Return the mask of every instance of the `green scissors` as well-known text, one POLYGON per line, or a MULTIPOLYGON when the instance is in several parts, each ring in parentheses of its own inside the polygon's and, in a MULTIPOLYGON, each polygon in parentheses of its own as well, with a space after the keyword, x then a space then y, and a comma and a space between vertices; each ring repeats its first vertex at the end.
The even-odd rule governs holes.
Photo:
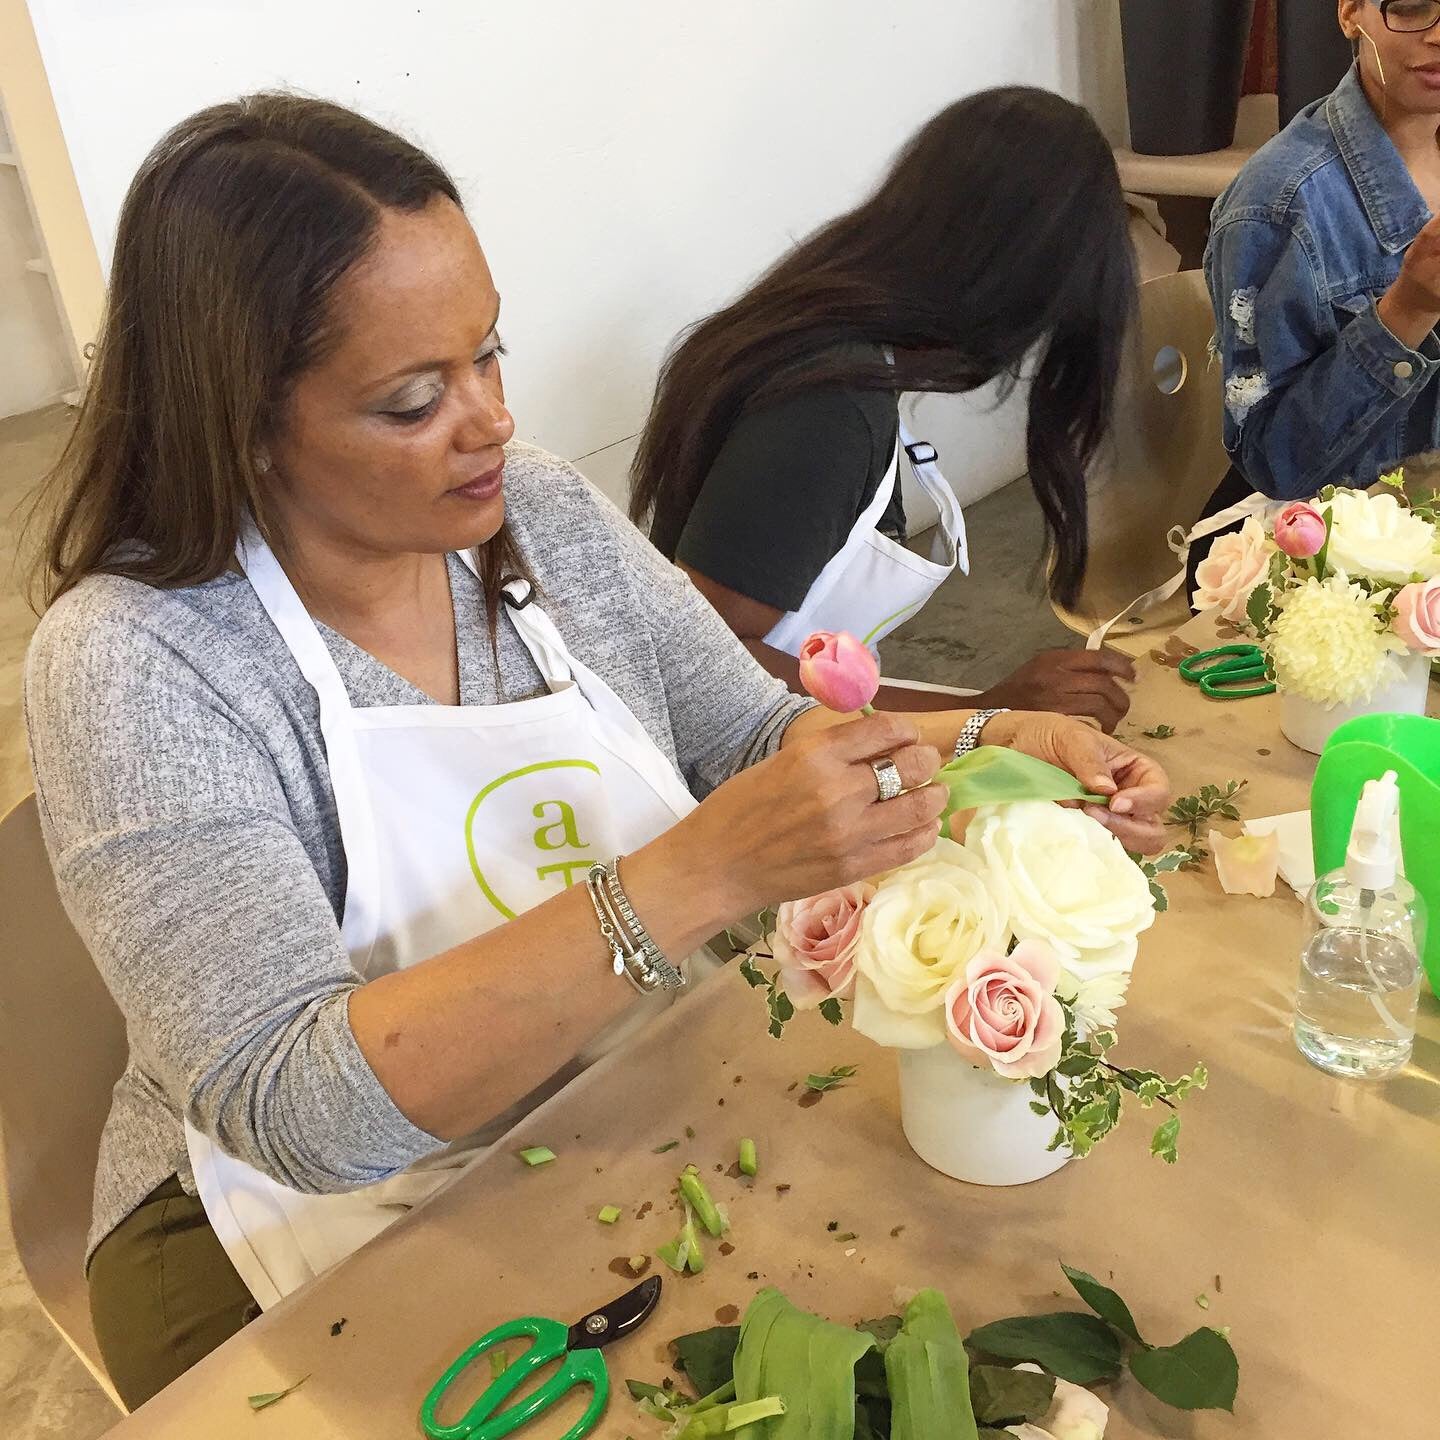
POLYGON ((1232 644, 1204 651, 1188 657, 1179 664, 1179 673, 1184 681, 1198 685, 1203 694, 1215 699, 1226 700, 1267 695, 1276 692, 1277 686, 1270 677, 1266 658, 1263 651, 1254 644, 1232 644), (1261 681, 1258 685, 1246 682, 1261 681))
POLYGON ((595 1428, 606 1407, 611 1386, 601 1348, 630 1333, 651 1315, 661 1295, 661 1277, 653 1276, 604 1307, 588 1314, 571 1326, 541 1317, 521 1317, 490 1330, 456 1358, 428 1393, 419 1412, 420 1426, 432 1440, 501 1440, 543 1413, 579 1384, 588 1384, 594 1392, 585 1413, 559 1440, 578 1440, 595 1428), (535 1343, 499 1373, 462 1417, 452 1424, 440 1424, 435 1415, 448 1390, 473 1361, 496 1344, 527 1337, 535 1343), (523 1401, 502 1410, 502 1403, 534 1372, 554 1361, 561 1361, 557 1372, 523 1401))

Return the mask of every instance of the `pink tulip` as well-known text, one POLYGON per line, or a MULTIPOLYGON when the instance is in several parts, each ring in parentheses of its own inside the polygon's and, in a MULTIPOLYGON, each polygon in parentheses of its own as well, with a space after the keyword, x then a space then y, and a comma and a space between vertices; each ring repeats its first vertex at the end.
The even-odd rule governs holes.
POLYGON ((1311 506, 1303 502, 1295 502, 1285 507, 1275 521, 1274 536, 1277 546, 1287 555, 1295 559, 1306 559, 1317 555, 1324 545, 1326 537, 1326 523, 1324 517, 1311 506))
POLYGON ((1409 649, 1427 654, 1433 658, 1440 657, 1440 578, 1405 585, 1395 596, 1394 603, 1397 614, 1394 623, 1395 632, 1409 649))
POLYGON ((809 635, 799 651, 799 678, 808 693, 826 707, 837 712, 850 713, 866 709, 874 699, 880 684, 878 664, 870 650, 848 632, 831 633, 822 631, 809 635))

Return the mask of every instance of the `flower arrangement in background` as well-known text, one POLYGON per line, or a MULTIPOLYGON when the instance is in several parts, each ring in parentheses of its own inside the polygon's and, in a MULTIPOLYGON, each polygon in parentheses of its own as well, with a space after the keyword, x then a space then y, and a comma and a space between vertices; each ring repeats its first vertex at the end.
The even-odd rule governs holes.
POLYGON ((1412 504, 1402 495, 1403 470, 1381 477, 1390 489, 1376 494, 1327 486, 1314 503, 1296 502, 1281 509, 1266 526, 1252 516, 1239 533, 1218 538, 1197 571, 1196 608, 1217 608, 1222 616, 1257 636, 1279 689, 1324 706, 1359 703, 1401 676, 1396 657, 1412 652, 1440 658, 1440 494, 1412 504))

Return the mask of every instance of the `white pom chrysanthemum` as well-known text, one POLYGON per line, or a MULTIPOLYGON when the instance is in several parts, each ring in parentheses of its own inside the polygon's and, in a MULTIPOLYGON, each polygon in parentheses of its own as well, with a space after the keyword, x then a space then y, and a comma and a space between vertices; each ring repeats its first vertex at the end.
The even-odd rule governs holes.
POLYGON ((1313 578, 1281 595, 1279 613, 1267 643, 1280 689, 1327 707, 1366 700, 1379 686, 1399 677, 1392 655, 1405 647, 1384 625, 1376 602, 1362 587, 1337 575, 1322 582, 1313 578))

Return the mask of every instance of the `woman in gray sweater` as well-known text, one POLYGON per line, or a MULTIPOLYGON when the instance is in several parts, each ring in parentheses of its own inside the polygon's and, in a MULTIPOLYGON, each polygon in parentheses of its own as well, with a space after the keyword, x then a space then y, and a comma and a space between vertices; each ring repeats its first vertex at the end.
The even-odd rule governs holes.
POLYGON ((1133 847, 1154 848, 1167 784, 1155 764, 1072 719, 1027 713, 833 717, 767 677, 690 585, 568 466, 513 439, 500 376, 499 296, 451 180, 431 158, 357 115, 319 101, 265 94, 203 111, 164 137, 135 178, 120 218, 107 321, 74 440, 56 476, 43 617, 28 657, 26 714, 43 823, 64 903, 127 1019, 131 1053, 101 1145, 89 1272, 97 1335, 119 1391, 135 1405, 268 1305, 362 1243, 684 986, 703 940, 744 914, 904 863, 930 847, 945 791, 930 780, 963 731, 1060 763, 1112 800, 1099 815, 1133 847))

